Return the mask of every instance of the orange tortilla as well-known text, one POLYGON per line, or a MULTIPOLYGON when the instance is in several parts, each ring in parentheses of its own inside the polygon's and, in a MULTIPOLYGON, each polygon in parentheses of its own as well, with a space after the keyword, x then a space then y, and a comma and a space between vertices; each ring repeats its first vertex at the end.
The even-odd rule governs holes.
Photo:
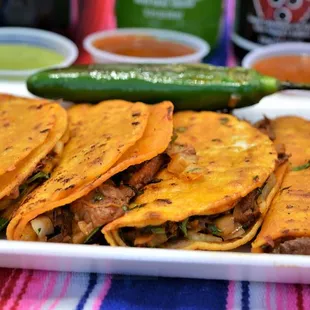
MULTIPOLYGON (((255 189, 262 186, 274 170, 277 156, 273 143, 263 134, 246 122, 241 121, 230 115, 207 112, 179 112, 174 115, 174 127, 178 135, 175 143, 191 145, 195 148, 198 158, 198 165, 202 171, 203 177, 195 180, 188 181, 173 174, 166 169, 159 173, 157 177, 162 182, 155 184, 150 184, 144 188, 144 193, 138 197, 135 202, 130 208, 135 208, 129 211, 122 217, 115 220, 103 228, 103 232, 108 243, 113 246, 125 246, 119 235, 119 229, 126 227, 142 228, 150 225, 155 226, 161 225, 168 221, 179 222, 191 216, 217 214, 232 209, 236 201, 245 196, 255 189), (136 208, 135 205, 144 205, 140 208, 136 208)), ((213 250, 227 250, 244 244, 254 237, 270 204, 271 199, 280 185, 286 166, 282 166, 276 173, 277 177, 277 183, 267 199, 260 207, 262 216, 245 237, 233 242, 229 242, 218 244, 204 243, 200 242, 181 244, 166 244, 166 247, 190 249, 213 250)))
POLYGON ((274 200, 265 218, 260 232, 255 240, 252 244, 252 251, 260 253, 265 251, 261 248, 282 238, 287 238, 310 237, 310 191, 309 187, 310 173, 310 169, 305 168, 298 171, 294 171, 295 168, 305 164, 310 161, 310 122, 304 119, 297 117, 281 117, 271 121, 276 135, 275 143, 285 144, 286 152, 291 155, 289 172, 286 175, 280 190, 274 200))
POLYGON ((66 135, 67 123, 67 113, 59 104, 55 103, 51 103, 56 116, 54 125, 50 130, 46 139, 43 144, 40 145, 35 149, 32 152, 19 162, 16 165, 15 169, 4 174, 0 176, 0 199, 4 197, 9 195, 15 187, 21 185, 27 177, 29 177, 35 169, 39 162, 44 158, 50 153, 58 141, 63 140, 64 144, 68 138, 62 135, 66 135))
POLYGON ((150 107, 142 103, 133 104, 125 101, 112 100, 103 102, 96 106, 80 105, 68 111, 71 123, 71 138, 64 150, 62 161, 55 170, 50 179, 34 192, 20 208, 8 227, 7 237, 12 240, 29 239, 27 232, 27 224, 37 216, 50 210, 70 203, 84 196, 115 174, 133 165, 146 161, 163 152, 168 145, 172 134, 172 119, 173 105, 169 102, 164 102, 150 107))
MULTIPOLYGON (((53 128, 58 132, 58 128, 55 128, 55 124, 59 115, 60 115, 62 123, 67 124, 63 120, 64 111, 57 103, 45 100, 41 100, 21 98, 8 95, 0 95, 0 164, 0 176, 12 171, 16 168, 18 164, 48 140, 50 132, 53 128)), ((59 130, 61 135, 64 133, 59 130)))

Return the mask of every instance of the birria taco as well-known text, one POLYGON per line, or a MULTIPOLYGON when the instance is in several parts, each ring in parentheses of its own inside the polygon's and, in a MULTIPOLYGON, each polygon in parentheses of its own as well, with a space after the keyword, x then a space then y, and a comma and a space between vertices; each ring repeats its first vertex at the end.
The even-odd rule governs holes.
POLYGON ((50 172, 57 163, 63 149, 64 143, 68 140, 67 123, 67 113, 58 103, 45 100, 39 100, 20 98, 8 95, 0 95, 0 179, 0 228, 3 229, 11 218, 12 214, 23 198, 37 186, 49 177, 50 172))
POLYGON ((55 169, 47 181, 28 196, 20 207, 7 228, 7 237, 11 240, 24 240, 78 243, 88 242, 91 236, 103 226, 113 220, 123 215, 132 199, 143 191, 143 187, 154 180, 154 176, 162 167, 166 161, 165 151, 171 139, 173 126, 172 121, 173 105, 169 102, 163 102, 153 106, 148 106, 142 103, 134 103, 118 100, 104 101, 97 105, 81 105, 75 106, 68 111, 69 119, 70 140, 65 146, 60 163, 55 169))
POLYGON ((155 247, 200 250, 230 250, 242 245, 253 239, 262 222, 272 199, 280 185, 287 166, 277 154, 275 147, 269 137, 247 123, 229 115, 210 112, 189 112, 178 112, 174 116, 174 129, 177 135, 175 141, 169 145, 167 152, 171 159, 168 165, 157 176, 157 183, 147 185, 144 190, 129 207, 125 215, 115 220, 103 228, 103 232, 108 243, 113 246, 155 247))
POLYGON ((304 119, 297 117, 280 117, 271 122, 276 138, 275 142, 278 146, 285 145, 286 152, 291 155, 289 159, 290 163, 289 170, 284 179, 280 189, 271 206, 265 218, 260 232, 255 240, 252 244, 252 251, 260 253, 301 254, 310 255, 310 186, 310 122, 304 119))

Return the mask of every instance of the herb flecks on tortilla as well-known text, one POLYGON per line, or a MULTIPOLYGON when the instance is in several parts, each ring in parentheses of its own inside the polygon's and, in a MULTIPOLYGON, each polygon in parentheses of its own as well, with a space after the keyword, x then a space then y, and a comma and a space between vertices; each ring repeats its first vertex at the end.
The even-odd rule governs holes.
POLYGON ((167 152, 171 159, 170 163, 158 175, 162 182, 146 186, 144 194, 137 197, 134 203, 148 203, 144 207, 137 210, 128 211, 126 215, 112 222, 103 228, 106 240, 113 246, 157 247, 199 250, 230 250, 249 242, 256 234, 270 201, 276 192, 285 171, 286 166, 276 176, 272 177, 276 166, 277 155, 273 142, 265 135, 249 124, 230 115, 211 112, 198 112, 186 111, 174 114, 174 128, 187 127, 186 131, 180 134, 175 143, 169 145, 167 152), (150 225, 165 228, 165 235, 156 235, 142 229, 150 225), (201 172, 201 178, 186 178, 184 172, 192 170, 193 177, 195 172, 201 172), (158 199, 169 199, 172 204, 158 204, 158 199), (211 139, 220 139, 222 143, 216 143, 211 139), (257 188, 262 188, 260 194, 257 188))
POLYGON ((308 163, 298 166, 292 167, 291 171, 292 170, 293 171, 299 171, 304 170, 310 168, 310 161, 306 162, 308 163))

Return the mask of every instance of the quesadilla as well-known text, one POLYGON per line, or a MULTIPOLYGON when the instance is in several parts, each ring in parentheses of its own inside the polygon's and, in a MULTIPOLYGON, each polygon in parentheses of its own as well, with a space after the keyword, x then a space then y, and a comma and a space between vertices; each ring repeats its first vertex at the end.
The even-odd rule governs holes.
POLYGON ((23 240, 76 243, 88 242, 91 236, 103 226, 124 214, 131 200, 142 192, 145 185, 153 181, 156 174, 166 163, 166 157, 164 153, 171 139, 173 126, 172 121, 173 106, 171 102, 163 102, 152 106, 148 106, 142 103, 134 103, 118 100, 112 100, 93 105, 81 105, 75 106, 68 111, 69 119, 70 140, 65 147, 60 162, 47 181, 28 196, 18 210, 7 229, 7 237, 11 240, 23 240))
POLYGON ((68 140, 67 123, 67 112, 56 102, 49 101, 21 98, 8 95, 0 95, 0 125, 2 129, 0 133, 0 215, 1 219, 0 224, 0 228, 3 229, 11 217, 14 211, 23 198, 42 182, 48 178, 50 173, 59 160, 64 144, 68 140))
POLYGON ((290 165, 289 170, 284 179, 281 188, 272 203, 263 223, 262 228, 256 239, 252 244, 252 252, 263 253, 294 254, 299 254, 310 255, 310 229, 309 225, 310 217, 310 189, 309 185, 310 175, 310 122, 304 119, 297 117, 281 117, 272 121, 271 124, 276 136, 275 142, 277 146, 285 145, 286 152, 291 155, 289 159, 290 165))
POLYGON ((199 250, 228 250, 236 248, 250 241, 255 235, 261 224, 273 197, 278 190, 287 167, 286 161, 279 159, 273 143, 269 137, 247 123, 229 115, 210 112, 189 112, 178 112, 174 116, 174 129, 177 136, 166 151, 171 160, 165 168, 157 174, 157 183, 147 185, 144 190, 129 207, 125 214, 104 227, 103 232, 108 243, 113 246, 154 247, 199 250))

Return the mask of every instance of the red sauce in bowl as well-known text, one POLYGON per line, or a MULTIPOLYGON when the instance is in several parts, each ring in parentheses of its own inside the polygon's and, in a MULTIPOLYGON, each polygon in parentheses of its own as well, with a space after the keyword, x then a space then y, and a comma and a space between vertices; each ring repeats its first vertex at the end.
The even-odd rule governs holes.
POLYGON ((101 39, 94 41, 93 45, 98 49, 115 54, 134 57, 155 58, 178 57, 192 54, 197 51, 193 48, 184 44, 176 42, 158 39, 152 36, 132 35, 125 35, 123 36, 119 36, 109 37, 101 39))
POLYGON ((298 83, 310 83, 310 55, 285 55, 281 56, 278 56, 266 58, 260 60, 253 64, 253 68, 259 72, 266 75, 272 76, 284 81, 288 81, 298 83))

